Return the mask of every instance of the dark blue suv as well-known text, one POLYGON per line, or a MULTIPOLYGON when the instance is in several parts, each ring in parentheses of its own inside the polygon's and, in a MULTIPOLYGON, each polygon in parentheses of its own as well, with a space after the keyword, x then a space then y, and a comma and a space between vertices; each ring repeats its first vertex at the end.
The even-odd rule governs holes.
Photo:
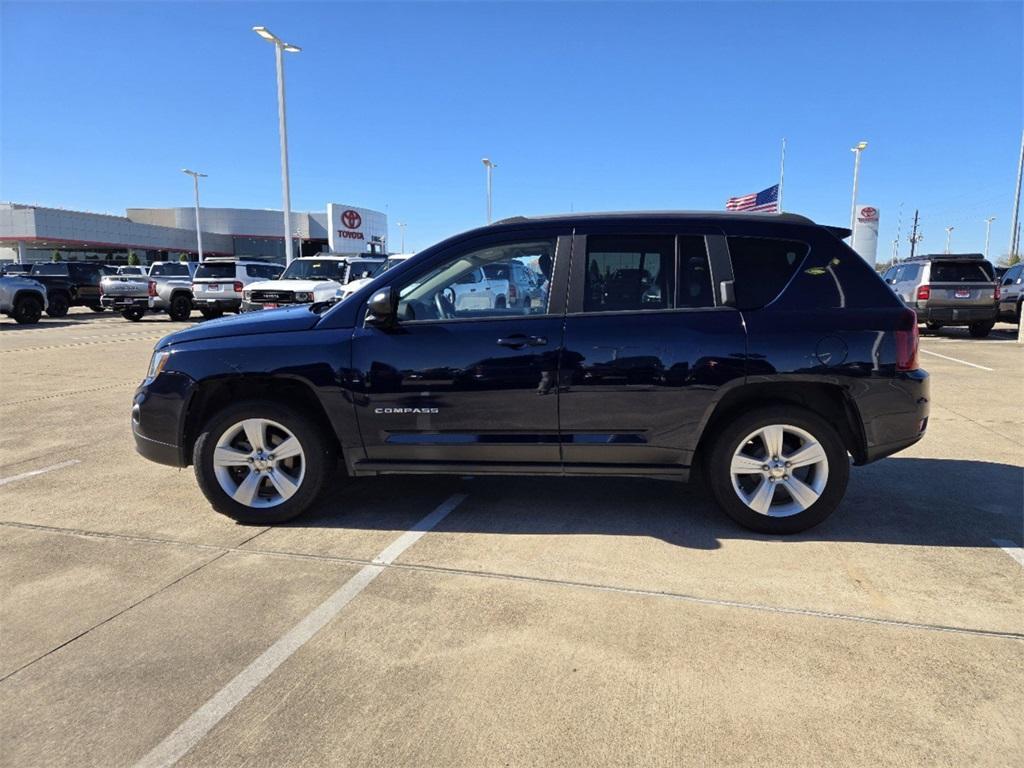
POLYGON ((193 464, 198 482, 214 509, 245 523, 268 524, 293 518, 312 504, 340 461, 351 477, 391 473, 613 475, 685 480, 699 470, 723 511, 744 526, 771 534, 801 531, 828 517, 843 497, 851 464, 864 465, 919 441, 928 421, 928 375, 918 367, 916 318, 866 263, 840 240, 846 233, 792 214, 615 213, 511 219, 448 239, 387 272, 339 304, 302 306, 210 322, 169 335, 157 345, 147 377, 134 396, 132 424, 139 453, 177 468, 193 464), (485 266, 502 264, 532 271, 537 290, 517 306, 494 301, 489 282, 474 279, 485 266))

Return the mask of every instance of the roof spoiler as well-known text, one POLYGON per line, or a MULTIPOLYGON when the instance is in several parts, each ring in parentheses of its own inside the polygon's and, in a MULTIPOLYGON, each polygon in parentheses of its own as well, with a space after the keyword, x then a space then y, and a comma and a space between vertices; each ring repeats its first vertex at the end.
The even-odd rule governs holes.
POLYGON ((852 234, 852 230, 848 228, 831 226, 824 226, 824 228, 837 238, 841 240, 848 238, 852 234))

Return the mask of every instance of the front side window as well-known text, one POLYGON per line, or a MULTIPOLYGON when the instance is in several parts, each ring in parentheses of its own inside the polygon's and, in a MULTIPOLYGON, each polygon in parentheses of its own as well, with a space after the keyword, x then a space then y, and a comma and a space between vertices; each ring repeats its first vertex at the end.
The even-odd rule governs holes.
POLYGON ((454 256, 424 275, 417 276, 398 286, 399 294, 398 318, 407 321, 464 319, 540 315, 547 312, 548 289, 528 293, 517 289, 507 278, 489 277, 488 273, 509 275, 514 264, 549 275, 555 252, 555 241, 550 239, 498 245, 454 256))
POLYGON ((728 237, 728 245, 734 271, 736 307, 740 309, 757 309, 770 303, 780 294, 803 262, 809 251, 809 246, 803 242, 779 239, 752 237, 728 237))
POLYGON ((588 236, 584 286, 584 312, 656 310, 671 308, 673 299, 675 250, 674 238, 670 236, 588 236))

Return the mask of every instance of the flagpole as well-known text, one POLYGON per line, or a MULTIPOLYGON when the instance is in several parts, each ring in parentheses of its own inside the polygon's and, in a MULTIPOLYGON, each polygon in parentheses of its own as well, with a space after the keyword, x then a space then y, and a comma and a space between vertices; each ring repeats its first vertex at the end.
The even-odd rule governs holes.
POLYGON ((783 211, 783 196, 784 174, 785 166, 786 144, 786 139, 785 136, 782 140, 781 154, 780 177, 778 199, 778 209, 780 213, 783 211))

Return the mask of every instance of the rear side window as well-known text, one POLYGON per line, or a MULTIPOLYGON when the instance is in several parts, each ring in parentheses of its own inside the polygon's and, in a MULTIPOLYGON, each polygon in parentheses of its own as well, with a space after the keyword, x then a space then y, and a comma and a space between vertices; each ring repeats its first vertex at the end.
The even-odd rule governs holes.
POLYGON ((933 282, 992 282, 993 278, 988 274, 980 263, 958 262, 944 262, 936 261, 932 263, 930 279, 933 282))
POLYGON ((785 287, 807 256, 809 245, 799 241, 750 237, 728 237, 728 244, 734 272, 736 305, 738 309, 753 309, 762 307, 773 301, 785 287))
POLYGON ((589 236, 587 240, 587 251, 583 311, 588 312, 653 310, 666 309, 672 306, 672 293, 675 283, 674 267, 675 257, 674 238, 661 236, 589 236))
POLYGON ((251 278, 270 279, 275 279, 280 275, 282 268, 275 265, 246 265, 246 275, 251 278))

